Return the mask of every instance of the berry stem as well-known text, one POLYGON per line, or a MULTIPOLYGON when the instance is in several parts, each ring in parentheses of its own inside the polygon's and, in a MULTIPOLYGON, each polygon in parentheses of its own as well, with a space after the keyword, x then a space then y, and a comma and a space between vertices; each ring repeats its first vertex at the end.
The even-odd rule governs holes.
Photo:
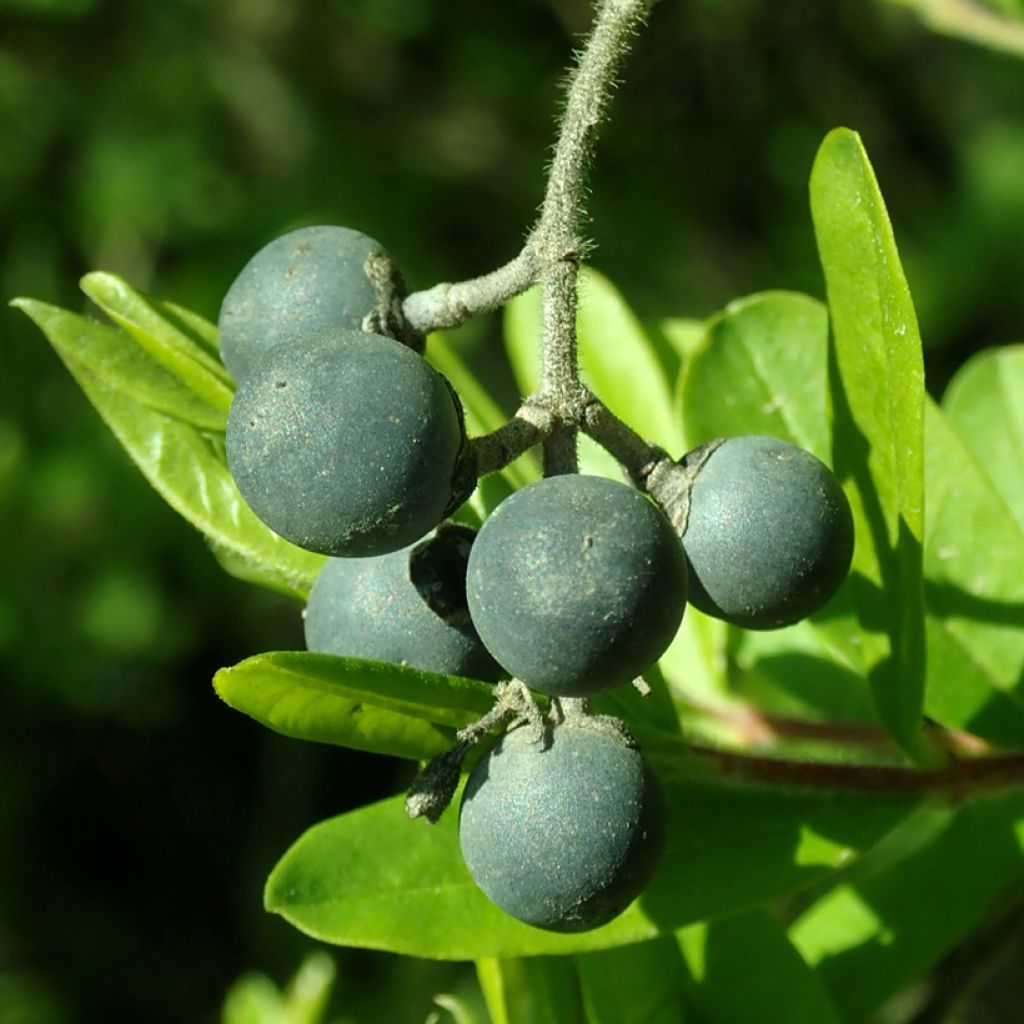
POLYGON ((661 448, 648 442, 627 424, 612 413, 602 401, 588 393, 580 424, 580 428, 609 452, 622 466, 636 485, 647 490, 649 482, 662 463, 671 463, 671 459, 661 448))
POLYGON ((475 461, 475 470, 478 476, 499 470, 531 448, 552 436, 557 423, 549 410, 531 401, 526 401, 512 419, 491 433, 471 440, 475 461))
POLYGON ((434 330, 458 327, 475 314, 497 309, 513 297, 525 291, 537 281, 539 270, 537 254, 532 244, 527 243, 518 255, 502 267, 480 277, 459 283, 440 283, 426 290, 410 294, 403 302, 403 314, 408 325, 422 335, 434 330))

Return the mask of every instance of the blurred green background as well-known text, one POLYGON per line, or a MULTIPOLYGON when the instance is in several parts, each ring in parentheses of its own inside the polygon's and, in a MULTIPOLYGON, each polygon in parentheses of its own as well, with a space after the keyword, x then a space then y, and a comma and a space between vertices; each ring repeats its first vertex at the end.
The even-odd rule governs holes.
MULTIPOLYGON (((217 1021, 229 986, 253 968, 283 984, 315 945, 261 911, 261 881, 287 845, 314 821, 399 789, 410 766, 278 738, 219 704, 209 683, 214 670, 257 651, 302 645, 298 607, 224 576, 197 535, 148 489, 37 331, 18 312, 0 310, 0 1017, 3 1024, 217 1021)), ((414 287, 478 274, 513 256, 539 204, 562 67, 591 16, 586 0, 0 0, 0 292, 85 308, 75 282, 88 269, 103 269, 215 319, 223 292, 247 258, 270 238, 302 223, 344 223, 380 239, 403 263, 414 287)), ((933 393, 977 349, 1020 339, 1024 322, 1024 60, 928 32, 908 9, 858 0, 816 4, 661 0, 629 63, 593 174, 593 259, 644 316, 706 316, 737 295, 780 286, 823 295, 806 201, 807 176, 821 136, 840 123, 861 131, 885 193, 919 311, 933 393)), ((424 1021, 434 994, 466 987, 468 968, 339 950, 332 1020, 424 1021)), ((498 320, 484 317, 455 338, 507 403, 515 399, 497 358, 498 320)))

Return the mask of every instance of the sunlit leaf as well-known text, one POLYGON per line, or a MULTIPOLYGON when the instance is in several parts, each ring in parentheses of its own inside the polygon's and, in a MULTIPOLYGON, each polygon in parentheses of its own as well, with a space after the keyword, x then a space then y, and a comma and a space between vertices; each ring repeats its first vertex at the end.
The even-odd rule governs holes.
POLYGON ((536 955, 597 950, 672 932, 684 924, 737 911, 805 886, 837 866, 846 863, 896 825, 915 804, 910 797, 865 797, 821 792, 779 791, 673 778, 666 772, 670 817, 667 850, 661 866, 647 890, 621 916, 600 929, 571 935, 537 930, 506 915, 486 899, 469 877, 458 851, 457 814, 450 810, 435 827, 406 819, 401 796, 314 825, 286 853, 267 880, 266 906, 312 936, 329 942, 442 959, 536 955))
POLYGON ((28 314, 47 336, 92 404, 144 475, 171 507, 200 530, 217 550, 234 554, 248 567, 258 567, 262 576, 275 579, 279 587, 302 597, 307 593, 323 562, 323 556, 300 549, 279 537, 259 521, 241 498, 223 459, 223 434, 203 431, 188 423, 149 406, 108 384, 77 355, 84 331, 92 336, 92 323, 80 316, 34 300, 17 300, 18 307, 28 314))
POLYGON ((926 710, 942 724, 969 730, 999 743, 1024 747, 1024 527, 1011 511, 986 470, 986 462, 975 459, 939 409, 930 401, 927 408, 927 529, 924 556, 928 626, 929 669, 926 710))
POLYGON ((947 418, 1024 531, 1024 344, 985 351, 968 360, 955 375, 943 397, 942 406, 947 418))
POLYGON ((93 272, 82 277, 81 289, 119 326, 159 363, 177 377, 192 391, 212 406, 226 414, 234 391, 230 377, 218 358, 166 316, 157 304, 114 275, 101 272, 93 272))
POLYGON ((921 753, 919 726, 924 696, 925 636, 922 573, 924 526, 924 394, 922 353, 916 317, 885 206, 868 158, 856 133, 839 128, 828 135, 819 150, 811 175, 811 211, 827 289, 833 342, 829 367, 833 450, 832 465, 843 484, 853 507, 856 537, 851 580, 834 603, 835 619, 828 630, 832 640, 869 673, 880 719, 896 740, 911 752, 921 753))
MULTIPOLYGON (((674 414, 670 379, 660 358, 658 341, 648 334, 611 282, 588 266, 581 274, 577 323, 582 378, 608 407, 649 441, 661 445, 674 454, 680 454, 681 442, 674 414)), ((530 394, 540 381, 541 292, 538 286, 507 303, 504 319, 506 347, 518 384, 523 394, 530 394)), ((580 438, 580 462, 582 471, 618 478, 622 475, 615 460, 587 437, 580 438)))
POLYGON ((205 430, 223 431, 226 423, 226 410, 209 403, 140 347, 128 334, 116 328, 48 304, 29 299, 15 299, 12 304, 27 314, 40 328, 65 362, 72 361, 92 374, 108 388, 141 405, 205 430))
POLYGON ((235 666, 220 670, 214 677, 215 690, 226 703, 268 727, 290 737, 413 759, 427 759, 446 750, 452 743, 455 730, 486 713, 494 701, 493 688, 486 684, 385 663, 304 652, 274 652, 253 656, 235 666))

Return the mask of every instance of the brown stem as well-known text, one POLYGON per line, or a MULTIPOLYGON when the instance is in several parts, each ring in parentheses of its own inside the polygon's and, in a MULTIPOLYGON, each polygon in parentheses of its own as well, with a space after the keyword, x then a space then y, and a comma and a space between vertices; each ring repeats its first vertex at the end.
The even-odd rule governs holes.
POLYGON ((940 796, 954 803, 981 793, 1024 785, 1024 754, 1016 753, 965 759, 952 758, 942 767, 923 770, 896 765, 824 763, 737 753, 699 744, 682 745, 677 741, 655 748, 645 743, 654 761, 669 774, 690 773, 696 770, 722 779, 767 785, 862 793, 875 795, 911 793, 940 796))

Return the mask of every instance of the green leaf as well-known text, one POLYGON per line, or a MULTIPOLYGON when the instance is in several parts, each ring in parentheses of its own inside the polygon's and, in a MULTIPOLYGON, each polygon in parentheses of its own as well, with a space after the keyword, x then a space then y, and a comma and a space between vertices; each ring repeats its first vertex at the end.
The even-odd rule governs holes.
POLYGON ((114 275, 101 272, 91 272, 81 279, 82 290, 119 326, 156 360, 211 406, 226 414, 234 393, 230 377, 218 358, 202 343, 171 321, 157 303, 142 294, 114 275))
POLYGON ((653 748, 649 755, 665 781, 670 803, 669 838, 663 865, 640 902, 667 932, 685 923, 723 916, 798 889, 851 860, 901 821, 916 803, 914 798, 843 793, 740 785, 671 775, 669 759, 653 748))
POLYGON ((244 975, 235 982, 227 993, 221 1012, 221 1024, 279 1024, 283 1005, 281 995, 273 981, 264 974, 254 972, 244 975))
POLYGON ((677 364, 674 372, 667 373, 669 380, 677 379, 684 374, 691 359, 703 346, 706 332, 704 321, 690 318, 673 317, 661 320, 654 324, 648 324, 645 328, 649 335, 662 337, 665 342, 676 354, 677 364))
POLYGON ((581 274, 579 288, 578 340, 582 374, 596 394, 604 400, 610 409, 648 440, 674 454, 679 450, 680 440, 673 412, 672 387, 675 377, 667 374, 660 360, 656 344, 632 311, 624 298, 606 277, 589 267, 581 274))
POLYGON ((576 979, 571 960, 553 957, 533 957, 525 959, 515 958, 505 959, 483 958, 477 960, 477 972, 492 1024, 585 1024, 576 979))
POLYGON ((231 478, 223 458, 223 434, 201 431, 191 424, 147 405, 106 382, 77 356, 82 337, 97 326, 80 316, 34 300, 20 299, 16 304, 43 330, 95 408, 151 484, 174 509, 203 533, 216 550, 236 555, 246 565, 298 597, 307 594, 323 562, 323 556, 299 549, 270 531, 246 506, 231 478))
POLYGON ((72 362, 85 368, 106 386, 147 407, 205 430, 223 431, 226 420, 225 411, 210 404, 142 349, 123 331, 45 303, 25 298, 12 300, 11 305, 27 314, 45 334, 66 364, 72 362))
POLYGON ((209 352, 220 364, 219 336, 217 326, 199 314, 171 301, 150 299, 151 305, 167 320, 176 326, 195 343, 209 352))
POLYGON ((320 1024, 326 1011, 336 973, 333 961, 326 954, 317 952, 307 957, 289 984, 286 992, 282 994, 270 979, 263 974, 254 972, 246 974, 233 985, 225 999, 221 1018, 222 1024, 320 1024))
POLYGON ((965 937, 990 911, 1001 908, 1001 898, 1024 879, 1024 794, 1013 793, 965 805, 925 844, 883 872, 833 889, 809 908, 789 930, 795 945, 815 968, 849 1021, 862 1020, 925 971, 965 937))
POLYGON ((671 644, 658 663, 658 668, 673 692, 686 698, 688 702, 701 706, 720 704, 730 697, 726 645, 727 627, 725 623, 688 608, 681 626, 671 644))
POLYGON ((372 661, 303 652, 274 652, 253 656, 231 668, 220 669, 214 677, 214 688, 227 704, 279 733, 295 738, 326 743, 417 760, 434 756, 451 747, 454 731, 486 713, 494 702, 494 689, 488 684, 372 661))
POLYGON ((814 627, 813 620, 805 620, 784 630, 770 631, 730 630, 731 681, 734 692, 744 697, 760 711, 771 715, 830 723, 837 726, 854 725, 877 728, 877 719, 868 681, 838 652, 827 644, 820 630, 814 627))
MULTIPOLYGON (((1024 439, 1013 436, 1024 405, 1024 384, 1015 350, 983 357, 953 384, 948 399, 966 419, 974 459, 932 406, 926 409, 927 440, 925 473, 928 496, 924 549, 927 663, 926 711, 947 726, 967 729, 999 744, 1020 745, 1024 736, 1020 709, 1009 696, 1024 678, 1024 607, 1020 582, 1024 577, 1024 539, 1010 518, 1005 501, 1024 480, 1024 439), (996 492, 992 474, 1000 479, 1004 501, 996 492)), ((700 440, 730 432, 771 433, 809 448, 828 447, 822 382, 825 372, 827 329, 823 308, 807 297, 785 293, 768 293, 735 302, 709 322, 707 344, 691 361, 683 395, 686 426, 700 440)), ((764 632, 730 630, 730 686, 769 713, 868 724, 877 719, 865 697, 867 667, 855 647, 836 635, 831 608, 787 630, 764 632)), ((707 677, 707 661, 689 651, 674 660, 672 648, 662 664, 680 691, 697 696, 691 685, 707 677)), ((704 620, 699 614, 687 613, 690 627, 704 620)), ((714 687, 703 690, 703 700, 714 700, 714 687)))
POLYGON ((508 957, 590 951, 669 934, 684 924, 737 911, 805 886, 846 863, 896 825, 914 805, 914 799, 751 788, 665 776, 670 812, 668 845, 661 867, 645 893, 617 919, 594 931, 566 935, 542 931, 516 921, 491 904, 472 882, 458 852, 457 815, 450 810, 436 826, 407 821, 401 796, 322 822, 308 830, 284 856, 267 879, 266 908, 280 914, 299 929, 323 941, 441 959, 508 957))
POLYGON ((921 757, 919 726, 924 695, 925 637, 922 572, 924 516, 924 392, 922 355, 916 317, 884 203, 868 158, 856 133, 840 128, 825 137, 811 174, 811 207, 819 253, 825 275, 833 339, 829 369, 833 422, 833 465, 852 503, 857 537, 850 583, 844 593, 853 608, 836 616, 829 632, 835 642, 869 672, 880 720, 902 747, 921 757))
POLYGON ((327 1010, 336 975, 334 961, 325 953, 317 952, 308 956, 290 982, 285 994, 283 1013, 278 1024, 320 1024, 327 1010))
POLYGON ((576 955, 576 966, 588 1024, 687 1024, 697 1019, 686 1009, 683 982, 684 965, 678 946, 672 938, 667 937, 607 950, 576 955))
POLYGON ((705 345, 691 360, 679 398, 685 434, 691 446, 716 438, 747 434, 763 434, 778 437, 804 447, 827 463, 831 460, 826 410, 827 342, 828 320, 825 305, 803 294, 788 292, 766 292, 735 301, 707 322, 705 345))
POLYGON ((841 1018, 822 983, 790 942, 783 927, 773 915, 764 910, 754 910, 712 922, 702 922, 678 932, 679 947, 685 959, 686 989, 691 1000, 706 1017, 717 1024, 746 1024, 753 1021, 779 1020, 791 1024, 841 1024, 841 1018))
POLYGON ((943 397, 942 406, 947 418, 1020 525, 1024 530, 1024 344, 981 352, 969 360, 957 372, 943 397))
MULTIPOLYGON (((450 994, 438 994, 433 997, 434 1004, 450 1016, 452 1024, 492 1024, 489 1017, 485 1022, 475 1011, 475 1007, 470 1005, 466 1000, 450 994)), ((439 1024, 448 1019, 435 1012, 427 1017, 426 1024, 439 1024)), ((484 1012, 482 1006, 479 1012, 484 1012)))
POLYGON ((928 502, 925 552, 929 671, 926 711, 944 725, 965 729, 999 743, 1024 747, 1024 527, 1008 506, 985 468, 985 460, 976 459, 933 402, 927 406, 927 458, 928 502))

